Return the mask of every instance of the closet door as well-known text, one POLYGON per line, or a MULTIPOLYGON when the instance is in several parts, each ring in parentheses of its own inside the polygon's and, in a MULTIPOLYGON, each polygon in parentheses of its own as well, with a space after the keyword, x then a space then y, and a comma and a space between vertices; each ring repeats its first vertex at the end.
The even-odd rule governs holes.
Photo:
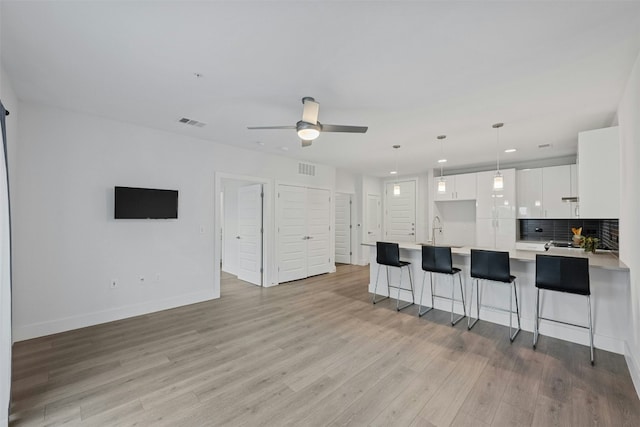
POLYGON ((331 268, 331 194, 330 190, 308 188, 280 184, 278 188, 278 236, 279 282, 286 282, 300 279, 310 276, 329 272, 331 268))
POLYGON ((331 204, 330 199, 331 195, 329 190, 307 188, 307 201, 306 205, 307 219, 307 276, 315 275, 329 272, 330 268, 331 254, 330 250, 331 244, 331 204))
POLYGON ((307 219, 306 204, 307 188, 285 185, 278 185, 278 212, 279 224, 278 228, 279 240, 278 244, 279 264, 279 282, 284 282, 301 279, 307 276, 307 228, 306 223, 307 219))

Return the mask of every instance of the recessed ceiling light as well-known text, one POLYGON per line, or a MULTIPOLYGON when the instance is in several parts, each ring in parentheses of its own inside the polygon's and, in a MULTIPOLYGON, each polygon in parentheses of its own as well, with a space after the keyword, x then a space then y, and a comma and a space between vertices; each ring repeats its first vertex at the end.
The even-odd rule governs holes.
POLYGON ((447 161, 447 159, 440 159, 439 158, 438 163, 446 163, 447 161))
POLYGON ((392 175, 396 175, 397 173, 397 171, 390 171, 389 173, 392 175))
POLYGON ((504 152, 507 153, 512 153, 518 151, 514 148, 509 148, 511 149, 505 149, 504 152))

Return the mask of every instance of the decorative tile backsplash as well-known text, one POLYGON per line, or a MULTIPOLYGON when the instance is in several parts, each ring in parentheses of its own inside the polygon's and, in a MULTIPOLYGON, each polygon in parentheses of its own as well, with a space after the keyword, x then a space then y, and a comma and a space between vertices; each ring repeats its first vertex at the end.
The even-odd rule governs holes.
POLYGON ((618 234, 619 219, 519 219, 519 240, 542 241, 546 241, 553 240, 559 242, 571 242, 573 234, 571 228, 575 228, 582 227, 582 235, 587 236, 596 237, 600 239, 599 248, 617 251, 619 247, 618 234))

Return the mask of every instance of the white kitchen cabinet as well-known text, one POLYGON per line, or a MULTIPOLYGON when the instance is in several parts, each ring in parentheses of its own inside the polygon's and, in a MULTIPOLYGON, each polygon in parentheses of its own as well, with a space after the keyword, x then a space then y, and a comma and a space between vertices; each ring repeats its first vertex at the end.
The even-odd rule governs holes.
POLYGON ((580 218, 589 218, 612 219, 619 218, 620 195, 619 158, 619 132, 617 126, 608 128, 594 130, 579 133, 578 140, 578 184, 580 212, 580 218))
POLYGON ((476 220, 476 244, 480 247, 508 250, 515 248, 516 234, 516 169, 501 170, 504 180, 504 188, 499 191, 493 191, 493 179, 496 171, 478 172, 477 177, 476 220))
POLYGON ((575 211, 575 204, 563 201, 562 197, 569 197, 575 194, 572 189, 572 166, 575 171, 575 164, 541 168, 527 169, 517 171, 517 201, 517 217, 521 219, 532 218, 566 219, 576 217, 571 214, 575 211))
POLYGON ((571 212, 571 218, 580 218, 579 211, 579 199, 578 176, 578 169, 577 164, 570 165, 570 170, 571 188, 570 197, 575 197, 577 201, 570 202, 571 212))
POLYGON ((518 170, 516 173, 517 183, 517 218, 543 218, 542 197, 542 168, 518 170))
POLYGON ((570 196, 571 190, 571 167, 567 165, 548 167, 543 168, 542 175, 542 197, 543 218, 562 219, 566 219, 571 218, 571 207, 570 203, 562 201, 562 198, 570 196))
POLYGON ((438 192, 438 186, 439 178, 435 178, 435 201, 471 200, 476 199, 476 173, 470 173, 466 174, 462 174, 445 176, 446 186, 446 191, 443 193, 438 192))

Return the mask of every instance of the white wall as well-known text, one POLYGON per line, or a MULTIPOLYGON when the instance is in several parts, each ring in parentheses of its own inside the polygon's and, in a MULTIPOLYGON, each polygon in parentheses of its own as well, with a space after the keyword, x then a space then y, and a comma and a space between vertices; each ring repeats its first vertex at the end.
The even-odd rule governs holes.
MULTIPOLYGON (((4 161, 4 154, 0 158, 0 190, 3 194, 0 200, 0 334, 0 426, 8 426, 9 405, 11 384, 12 332, 11 289, 9 225, 8 220, 8 207, 5 203, 7 199, 5 194, 6 182, 6 171, 4 161)), ((18 122, 18 101, 11 84, 1 64, 0 65, 0 98, 6 110, 10 111, 11 115, 5 117, 7 144, 7 157, 10 175, 11 195, 12 203, 16 196, 15 187, 17 181, 15 177, 15 169, 17 160, 18 122)))
MULTIPOLYGON (((214 225, 220 223, 220 213, 214 209, 218 202, 214 171, 277 179, 297 184, 335 188, 335 168, 316 164, 316 176, 298 175, 298 162, 293 160, 87 115, 22 102, 21 111, 18 180, 19 197, 15 215, 14 333, 17 340, 25 339, 217 297, 220 293, 219 282, 220 236, 214 225), (175 220, 113 220, 113 189, 116 185, 179 189, 179 218, 175 220), (111 279, 118 279, 119 288, 109 289, 111 279), (145 284, 139 284, 139 275, 145 276, 145 284)), ((269 263, 275 264, 275 251, 268 251, 269 263)))
POLYGON ((640 396, 640 248, 638 244, 640 240, 640 225, 638 221, 640 217, 640 194, 637 187, 640 182, 640 171, 638 167, 640 163, 640 54, 636 60, 618 108, 618 118, 620 126, 620 192, 622 196, 620 200, 620 256, 630 269, 630 323, 626 354, 626 359, 637 391, 640 396))

